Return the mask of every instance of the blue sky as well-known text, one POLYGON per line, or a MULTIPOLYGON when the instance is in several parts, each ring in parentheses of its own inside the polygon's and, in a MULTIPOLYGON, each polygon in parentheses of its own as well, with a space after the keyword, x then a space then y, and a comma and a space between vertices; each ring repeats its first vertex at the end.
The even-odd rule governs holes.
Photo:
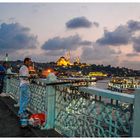
POLYGON ((136 69, 140 69, 140 44, 140 3, 18 3, 0 3, 0 59, 3 59, 7 51, 11 60, 24 59, 24 57, 29 56, 35 61, 46 62, 52 61, 56 61, 60 56, 65 55, 70 49, 71 55, 71 59, 74 60, 74 58, 78 56, 82 62, 85 62, 95 64, 113 65, 114 66, 126 67, 136 69))

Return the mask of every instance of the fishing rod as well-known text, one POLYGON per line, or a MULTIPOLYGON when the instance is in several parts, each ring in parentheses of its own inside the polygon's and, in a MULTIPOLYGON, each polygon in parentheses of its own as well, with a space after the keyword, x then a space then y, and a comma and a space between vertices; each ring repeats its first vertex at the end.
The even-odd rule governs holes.
MULTIPOLYGON (((17 74, 5 74, 8 76, 12 76, 16 78, 24 78, 22 79, 26 78, 24 79, 29 80, 31 84, 37 84, 42 86, 43 85, 44 86, 57 85, 72 84, 81 83, 85 83, 96 82, 96 80, 92 80, 88 79, 90 80, 86 79, 64 79, 67 81, 59 81, 48 83, 41 82, 39 81, 35 81, 40 78, 39 77, 35 77, 21 76, 17 74)), ((62 79, 56 79, 59 80, 64 80, 62 79)))

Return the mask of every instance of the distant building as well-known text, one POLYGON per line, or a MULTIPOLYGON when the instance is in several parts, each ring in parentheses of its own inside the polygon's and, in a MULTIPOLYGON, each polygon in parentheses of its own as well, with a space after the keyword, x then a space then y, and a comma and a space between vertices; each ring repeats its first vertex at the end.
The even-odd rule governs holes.
POLYGON ((59 58, 56 62, 57 66, 65 66, 63 67, 72 66, 77 66, 84 67, 89 66, 89 64, 83 63, 80 62, 80 58, 78 57, 76 57, 74 62, 71 62, 71 58, 70 53, 69 51, 65 58, 64 56, 63 56, 59 58))
POLYGON ((98 76, 101 77, 106 77, 107 75, 107 74, 97 71, 95 72, 91 72, 87 75, 91 77, 93 76, 98 77, 98 76))
POLYGON ((72 65, 72 64, 69 59, 68 59, 63 56, 59 58, 56 63, 57 63, 57 66, 68 66, 72 65))

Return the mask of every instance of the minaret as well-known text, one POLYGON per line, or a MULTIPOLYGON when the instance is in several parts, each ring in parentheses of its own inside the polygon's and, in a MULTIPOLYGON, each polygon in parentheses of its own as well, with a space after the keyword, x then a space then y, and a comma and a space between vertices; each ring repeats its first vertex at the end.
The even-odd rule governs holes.
POLYGON ((80 58, 78 57, 76 57, 76 61, 79 65, 80 61, 80 58))
POLYGON ((9 59, 8 58, 8 53, 6 53, 5 60, 7 63, 9 59))
POLYGON ((69 62, 71 58, 70 53, 70 49, 67 54, 66 60, 67 59, 69 62))

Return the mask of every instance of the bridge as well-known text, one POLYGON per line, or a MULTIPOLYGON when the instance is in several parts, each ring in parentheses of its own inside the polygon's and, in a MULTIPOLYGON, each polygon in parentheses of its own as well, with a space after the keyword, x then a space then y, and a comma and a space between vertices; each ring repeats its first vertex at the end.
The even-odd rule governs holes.
MULTIPOLYGON (((64 82, 59 80, 54 76, 52 75, 44 80, 40 79, 35 79, 30 83, 31 98, 28 106, 28 110, 32 113, 45 113, 47 117, 46 116, 45 124, 39 130, 47 132, 51 130, 59 134, 61 134, 57 136, 68 137, 140 137, 140 108, 139 110, 140 104, 140 89, 136 89, 134 94, 128 94, 116 92, 111 91, 97 88, 88 86, 80 86, 72 82, 64 82)), ((4 91, 13 101, 18 102, 19 94, 19 77, 12 76, 8 76, 5 78, 4 91)))

